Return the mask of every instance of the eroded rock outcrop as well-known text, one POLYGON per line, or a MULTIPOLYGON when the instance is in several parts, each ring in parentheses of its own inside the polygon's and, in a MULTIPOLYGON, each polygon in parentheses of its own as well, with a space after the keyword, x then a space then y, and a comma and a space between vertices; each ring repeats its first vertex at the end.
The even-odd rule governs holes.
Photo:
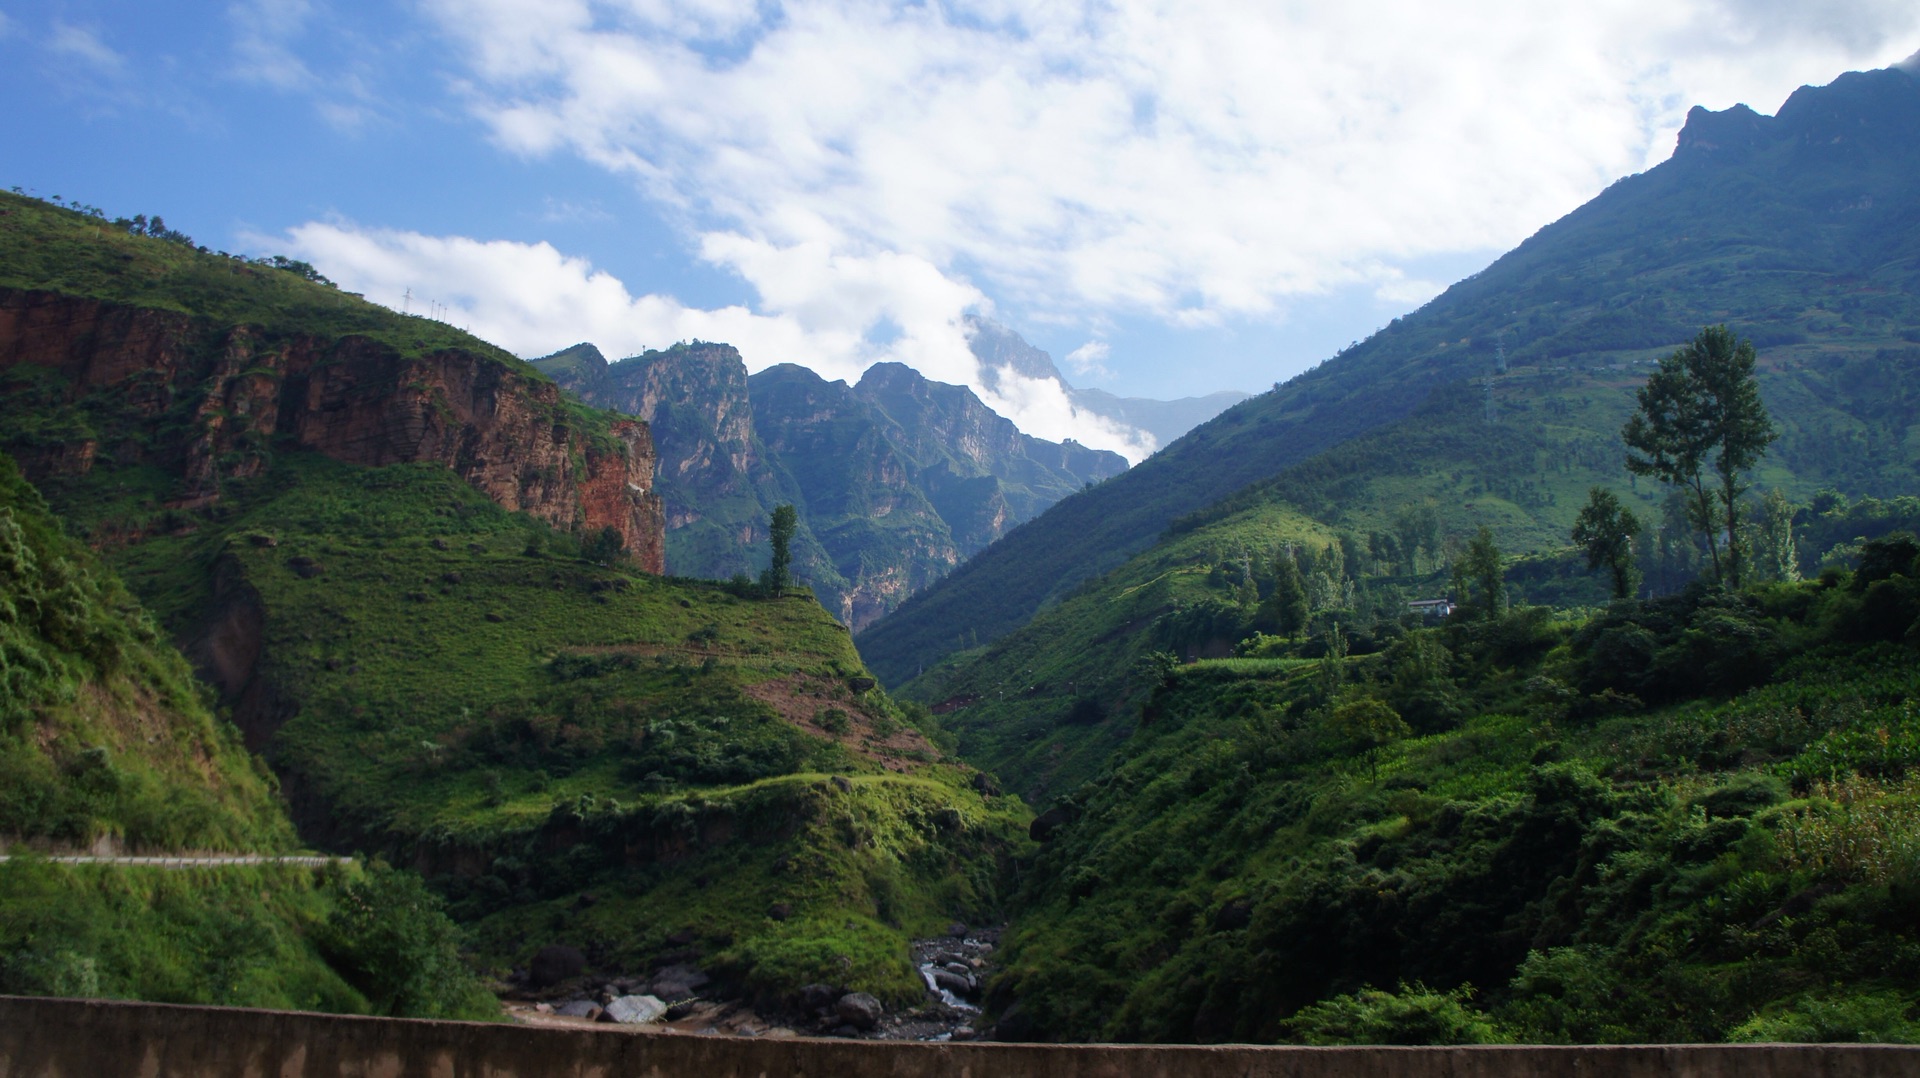
POLYGON ((74 435, 20 448, 23 464, 34 476, 85 473, 99 453, 102 433, 113 436, 107 449, 119 463, 155 463, 181 476, 176 506, 192 508, 218 501, 223 481, 260 474, 272 440, 283 437, 347 463, 368 466, 427 461, 443 463, 497 503, 567 530, 617 529, 636 563, 656 573, 665 571, 664 516, 654 485, 655 452, 649 430, 640 420, 621 420, 602 430, 563 402, 558 386, 500 359, 456 348, 408 355, 370 337, 275 333, 252 326, 220 326, 184 315, 38 291, 0 290, 0 371, 28 365, 54 372, 70 405, 97 394, 86 414, 108 420, 90 424, 76 420, 74 435))

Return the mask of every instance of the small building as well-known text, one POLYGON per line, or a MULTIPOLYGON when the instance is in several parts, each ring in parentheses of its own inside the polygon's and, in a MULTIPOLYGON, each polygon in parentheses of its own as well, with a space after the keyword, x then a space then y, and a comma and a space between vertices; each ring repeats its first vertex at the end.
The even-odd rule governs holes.
POLYGON ((1408 602, 1408 612, 1432 618, 1442 618, 1450 616, 1454 609, 1454 605, 1447 598, 1412 600, 1408 602))

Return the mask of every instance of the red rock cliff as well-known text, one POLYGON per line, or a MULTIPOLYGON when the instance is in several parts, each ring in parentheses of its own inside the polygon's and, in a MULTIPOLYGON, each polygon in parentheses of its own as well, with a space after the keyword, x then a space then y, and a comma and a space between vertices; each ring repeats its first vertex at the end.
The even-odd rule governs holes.
MULTIPOLYGON (((498 503, 570 530, 619 529, 628 552, 645 570, 664 573, 664 514, 653 484, 656 453, 645 423, 623 419, 598 438, 562 406, 558 387, 494 358, 454 348, 410 357, 370 338, 276 334, 250 326, 216 327, 190 316, 44 292, 0 289, 0 370, 31 364, 64 374, 71 399, 111 392, 120 411, 144 421, 153 442, 110 447, 116 458, 144 457, 180 472, 185 506, 217 501, 222 480, 261 472, 269 442, 279 435, 348 463, 368 466, 438 460, 498 503)), ((100 447, 86 441, 21 454, 30 476, 86 471, 100 447)))

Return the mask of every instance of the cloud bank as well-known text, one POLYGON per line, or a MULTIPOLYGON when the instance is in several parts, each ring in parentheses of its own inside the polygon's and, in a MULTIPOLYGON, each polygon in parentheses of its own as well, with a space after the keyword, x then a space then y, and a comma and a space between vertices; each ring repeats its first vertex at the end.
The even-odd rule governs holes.
MULTIPOLYGON (((1444 287, 1411 268, 1423 260, 1506 249, 1624 175, 1664 159, 1689 105, 1773 107, 1799 84, 1901 59, 1920 32, 1920 9, 1907 0, 1613 0, 1549 6, 1514 0, 1370 0, 1342 5, 1226 0, 1114 0, 1029 4, 992 0, 419 0, 443 46, 450 92, 502 150, 528 158, 570 157, 623 177, 676 223, 699 256, 740 276, 760 299, 752 309, 692 310, 665 296, 630 297, 620 283, 550 249, 310 225, 298 234, 330 274, 356 279, 339 258, 372 268, 435 251, 475 260, 474 270, 447 264, 444 288, 457 293, 516 259, 528 273, 489 333, 518 348, 506 322, 555 331, 533 347, 589 337, 617 351, 694 335, 737 342, 753 363, 800 361, 832 377, 852 377, 875 358, 900 359, 941 380, 981 385, 964 347, 963 314, 996 308, 1007 321, 1075 327, 1103 346, 1117 321, 1146 318, 1174 327, 1283 322, 1294 305, 1354 289, 1403 311, 1444 287)), ((1034 433, 1075 431, 1090 445, 1113 435, 1070 413, 1034 433)), ((999 401, 1013 414, 1056 415, 1035 392, 999 401)), ((288 24, 306 15, 305 0, 254 0, 288 24)), ((1096 378, 1111 354, 1089 345, 1068 364, 1096 378)))
POLYGON ((899 252, 969 277, 1054 317, 1124 310, 1186 323, 1279 315, 1290 300, 1349 285, 1375 286, 1402 303, 1411 292, 1396 263, 1438 252, 1504 248, 1667 150, 1688 105, 1751 99, 1767 109, 1801 81, 1825 81, 1856 60, 1879 60, 1920 24, 1914 5, 1883 0, 1630 0, 1549 7, 1506 0, 1439 5, 1413 0, 1330 5, 1276 5, 1247 0, 1019 5, 990 0, 921 4, 809 0, 767 5, 729 0, 428 0, 466 67, 469 106, 505 149, 530 156, 566 152, 631 177, 653 196, 681 208, 696 229, 716 224, 777 246, 824 243, 837 253, 899 252))

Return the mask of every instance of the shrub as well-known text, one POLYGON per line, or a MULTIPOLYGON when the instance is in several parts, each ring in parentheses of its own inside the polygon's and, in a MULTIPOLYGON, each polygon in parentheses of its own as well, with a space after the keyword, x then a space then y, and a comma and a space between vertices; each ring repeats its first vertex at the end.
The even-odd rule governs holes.
POLYGON ((1468 984, 1449 991, 1435 991, 1418 982, 1402 985, 1394 992, 1370 987, 1305 1007, 1285 1023, 1289 1041, 1311 1045, 1383 1044, 1390 1045, 1447 1045, 1504 1043, 1507 1039, 1486 1015, 1470 1005, 1474 989, 1468 984))
POLYGON ((346 981, 362 993, 376 1013, 394 1016, 437 1018, 490 1018, 498 1014, 490 996, 458 956, 459 931, 444 913, 439 899, 428 892, 417 875, 375 864, 363 879, 344 886, 336 907, 316 936, 322 954, 346 981))

